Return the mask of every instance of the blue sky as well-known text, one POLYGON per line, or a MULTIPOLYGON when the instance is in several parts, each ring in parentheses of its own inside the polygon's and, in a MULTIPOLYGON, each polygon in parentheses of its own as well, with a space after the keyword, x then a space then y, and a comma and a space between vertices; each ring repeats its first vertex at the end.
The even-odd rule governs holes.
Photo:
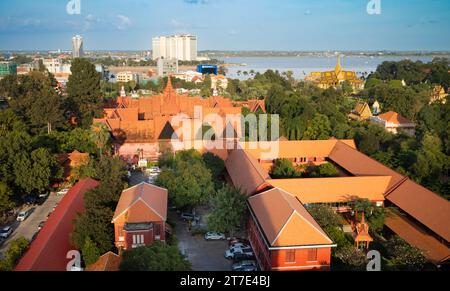
POLYGON ((199 36, 199 49, 234 50, 431 50, 450 50, 450 0, 381 0, 382 15, 368 15, 366 7, 370 0, 81 0, 81 15, 69 15, 66 11, 67 0, 0 0, 0 50, 22 49, 26 50, 69 49, 71 45, 70 39, 75 34, 81 34, 85 39, 85 50, 109 49, 126 50, 151 50, 151 40, 153 36, 177 33, 191 33, 199 36))

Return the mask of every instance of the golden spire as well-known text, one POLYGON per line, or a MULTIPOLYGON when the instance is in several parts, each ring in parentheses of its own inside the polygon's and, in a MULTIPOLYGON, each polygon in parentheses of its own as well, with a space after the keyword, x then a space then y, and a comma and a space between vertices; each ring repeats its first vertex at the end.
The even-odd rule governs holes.
POLYGON ((341 61, 341 57, 339 54, 337 64, 335 68, 335 72, 337 76, 342 70, 341 61))

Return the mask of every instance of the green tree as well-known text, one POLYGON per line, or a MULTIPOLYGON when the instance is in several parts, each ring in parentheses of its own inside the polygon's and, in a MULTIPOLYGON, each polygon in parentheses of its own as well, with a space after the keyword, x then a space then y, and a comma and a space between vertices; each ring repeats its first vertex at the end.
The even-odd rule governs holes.
POLYGON ((225 171, 225 162, 219 157, 213 154, 214 153, 207 152, 202 155, 202 159, 207 168, 209 169, 212 175, 213 181, 214 179, 215 188, 217 189, 223 184, 224 180, 223 176, 225 171))
POLYGON ((329 163, 326 163, 319 166, 319 173, 321 177, 335 177, 339 176, 339 172, 338 170, 333 164, 329 163))
POLYGON ((246 196, 239 190, 229 186, 225 186, 218 191, 216 195, 212 198, 211 203, 213 208, 213 212, 208 216, 208 227, 212 230, 222 232, 228 232, 232 233, 237 227, 241 223, 246 207, 246 196))
POLYGON ((15 203, 13 200, 13 193, 9 188, 6 183, 2 182, 0 182, 0 218, 3 218, 7 211, 9 211, 13 209, 15 205, 15 203))
POLYGON ((78 58, 73 60, 71 67, 72 73, 67 84, 68 102, 72 112, 78 119, 78 123, 82 125, 84 128, 88 128, 92 123, 94 117, 99 116, 102 112, 102 102, 101 79, 101 75, 95 70, 95 66, 87 60, 82 58, 78 58))
POLYGON ((338 258, 343 265, 339 266, 343 269, 349 271, 364 271, 367 265, 368 261, 365 254, 360 250, 352 246, 347 246, 337 251, 335 257, 338 258))
POLYGON ((215 191, 211 173, 202 160, 200 154, 193 150, 189 151, 181 151, 176 154, 172 167, 167 167, 163 169, 157 180, 158 185, 168 189, 169 193, 169 197, 176 207, 181 208, 188 206, 197 206, 206 203, 215 191))
POLYGON ((411 246, 398 236, 395 236, 387 242, 385 247, 387 250, 389 256, 386 260, 386 264, 389 269, 403 271, 422 271, 427 262, 423 252, 416 248, 411 246))
POLYGON ((101 123, 96 123, 91 126, 91 139, 96 145, 99 150, 100 157, 101 156, 103 155, 103 151, 110 141, 111 136, 107 126, 105 124, 101 123))
POLYGON ((173 246, 161 243, 162 242, 154 242, 153 244, 147 247, 141 247, 124 252, 122 261, 120 267, 120 271, 189 271, 191 267, 190 263, 182 256, 177 246, 173 246))
POLYGON ((97 247, 93 241, 88 237, 87 237, 83 246, 81 250, 84 262, 86 266, 92 265, 93 264, 98 261, 99 257, 100 257, 100 253, 97 247))
POLYGON ((271 170, 271 176, 276 179, 289 178, 293 178, 300 177, 301 175, 295 168, 292 163, 289 159, 276 159, 274 163, 271 170))
POLYGON ((0 271, 12 271, 14 268, 18 260, 21 258, 23 254, 27 249, 29 245, 29 241, 23 237, 21 237, 11 242, 8 249, 5 254, 3 259, 1 260, 0 261, 0 271))
POLYGON ((319 140, 327 139, 330 138, 331 132, 331 125, 327 116, 325 115, 320 114, 316 114, 306 129, 306 131, 304 134, 304 139, 319 140))

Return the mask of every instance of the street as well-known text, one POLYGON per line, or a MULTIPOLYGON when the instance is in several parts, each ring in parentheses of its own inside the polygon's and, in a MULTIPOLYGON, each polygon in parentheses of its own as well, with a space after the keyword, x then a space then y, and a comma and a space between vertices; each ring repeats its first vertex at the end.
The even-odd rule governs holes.
POLYGON ((24 237, 30 241, 34 235, 38 230, 39 223, 42 221, 46 221, 48 215, 64 196, 58 196, 54 193, 51 193, 47 199, 42 205, 37 205, 28 208, 35 208, 31 214, 25 221, 21 222, 15 221, 9 226, 13 227, 14 231, 11 235, 0 248, 0 258, 3 258, 3 254, 8 248, 11 242, 21 237, 24 237))

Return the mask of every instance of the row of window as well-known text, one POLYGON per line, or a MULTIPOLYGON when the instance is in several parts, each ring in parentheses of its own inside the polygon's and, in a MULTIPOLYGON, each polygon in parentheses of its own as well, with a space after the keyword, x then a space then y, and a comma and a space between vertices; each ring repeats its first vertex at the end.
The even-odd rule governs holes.
MULTIPOLYGON (((287 250, 285 253, 285 262, 288 263, 296 263, 296 250, 294 249, 290 250, 287 250)), ((308 249, 307 254, 307 261, 310 262, 316 262, 317 260, 317 249, 313 248, 315 249, 308 249)))

